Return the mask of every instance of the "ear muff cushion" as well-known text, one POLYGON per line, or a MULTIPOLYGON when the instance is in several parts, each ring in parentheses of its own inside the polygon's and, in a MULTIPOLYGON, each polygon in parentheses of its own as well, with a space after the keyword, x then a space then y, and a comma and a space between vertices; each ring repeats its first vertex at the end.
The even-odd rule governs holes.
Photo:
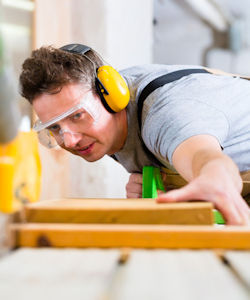
POLYGON ((108 93, 109 94, 105 93, 105 89, 101 89, 103 97, 105 100, 107 104, 111 109, 112 111, 117 112, 118 112, 124 109, 128 104, 130 97, 129 89, 128 88, 127 84, 120 74, 112 67, 110 66, 103 66, 97 69, 97 77, 101 82, 104 87, 108 93))

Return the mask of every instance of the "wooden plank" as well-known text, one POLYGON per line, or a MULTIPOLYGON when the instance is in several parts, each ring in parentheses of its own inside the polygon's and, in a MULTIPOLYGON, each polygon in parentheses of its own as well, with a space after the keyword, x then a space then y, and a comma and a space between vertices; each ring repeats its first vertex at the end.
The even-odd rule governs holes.
POLYGON ((0 257, 1 257, 7 254, 10 249, 9 248, 12 242, 11 240, 11 236, 9 233, 9 225, 15 222, 15 223, 19 222, 19 212, 15 212, 15 213, 8 214, 0 213, 0 257))
POLYGON ((45 300, 53 300, 57 299, 64 300, 72 299, 77 300, 90 300, 105 299, 107 287, 115 274, 119 257, 119 250, 103 250, 93 249, 89 250, 79 249, 25 249, 25 248, 13 252, 0 261, 0 296, 2 300, 11 300, 15 299, 24 300, 45 300))
POLYGON ((229 300, 249 300, 249 296, 246 290, 240 284, 228 267, 220 261, 211 251, 199 251, 181 250, 177 251, 169 250, 157 250, 153 251, 143 250, 133 250, 127 263, 118 273, 112 287, 109 299, 117 299, 121 300, 140 299, 155 300, 155 299, 196 300, 226 299, 229 300))
POLYGON ((140 201, 133 199, 63 199, 59 200, 42 201, 38 203, 28 204, 25 208, 25 217, 27 222, 36 223, 103 223, 126 224, 179 224, 183 225, 190 224, 194 225, 201 224, 208 225, 213 224, 213 207, 211 203, 205 202, 175 203, 170 203, 158 204, 154 199, 140 199, 140 201))
POLYGON ((246 226, 188 226, 178 225, 180 226, 168 225, 122 225, 100 224, 54 224, 28 223, 26 224, 16 224, 10 225, 10 231, 17 247, 23 246, 28 247, 50 246, 55 247, 122 247, 145 248, 213 248, 236 249, 250 249, 250 227, 246 226))
POLYGON ((224 256, 227 260, 230 266, 236 271, 238 275, 241 279, 247 286, 250 293, 250 252, 242 251, 227 251, 224 255, 224 256))

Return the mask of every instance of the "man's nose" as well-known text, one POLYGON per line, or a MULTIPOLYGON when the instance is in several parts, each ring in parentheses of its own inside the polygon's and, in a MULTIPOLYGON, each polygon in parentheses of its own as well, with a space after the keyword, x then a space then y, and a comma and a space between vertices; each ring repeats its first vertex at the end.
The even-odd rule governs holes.
POLYGON ((70 148, 74 148, 78 143, 81 139, 81 134, 79 133, 64 132, 63 135, 63 143, 65 147, 70 148))

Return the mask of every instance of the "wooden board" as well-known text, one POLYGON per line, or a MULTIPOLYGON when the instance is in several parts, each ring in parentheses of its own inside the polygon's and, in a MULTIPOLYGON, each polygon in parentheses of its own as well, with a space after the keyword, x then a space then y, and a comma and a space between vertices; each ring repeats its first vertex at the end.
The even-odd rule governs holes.
MULTIPOLYGON (((131 250, 129 259, 123 264, 116 264, 120 256, 119 250, 81 249, 50 249, 46 248, 40 249, 23 248, 14 251, 0 260, 0 293, 1 299, 8 300, 16 299, 21 300, 53 300, 57 299, 64 300, 72 299, 77 300, 129 300, 133 299, 154 300, 162 299, 187 300, 225 300, 249 300, 248 290, 238 280, 230 268, 214 255, 213 251, 203 250, 131 250)), ((248 264, 247 257, 244 263, 248 264)))
POLYGON ((11 236, 9 234, 9 225, 15 222, 19 222, 19 213, 17 212, 9 214, 0 213, 0 258, 6 254, 7 254, 10 249, 9 250, 9 246, 11 243, 11 239, 10 241, 11 236))
POLYGON ((237 273, 238 277, 245 283, 249 290, 250 292, 250 252, 242 251, 229 251, 224 254, 224 255, 227 260, 230 267, 234 269, 235 273, 237 273))
POLYGON ((213 207, 211 203, 205 202, 171 203, 158 204, 155 200, 151 199, 63 199, 59 200, 42 201, 38 203, 28 204, 25 208, 25 218, 26 222, 37 223, 101 223, 124 224, 179 224, 183 225, 187 224, 191 224, 195 225, 200 224, 208 225, 213 224, 213 207))
POLYGON ((111 299, 127 300, 134 299, 146 299, 150 300, 161 299, 171 299, 178 300, 189 299, 196 300, 200 299, 205 300, 219 299, 236 300, 249 300, 248 291, 238 281, 238 280, 227 266, 210 251, 206 250, 199 251, 183 250, 156 250, 152 251, 146 250, 132 250, 130 257, 125 266, 122 267, 116 277, 111 290, 111 299))
POLYGON ((196 249, 203 248, 245 249, 250 249, 250 227, 246 226, 201 226, 148 225, 122 225, 100 224, 50 224, 28 223, 26 224, 14 224, 10 226, 10 232, 12 233, 15 246, 36 247, 42 246, 61 247, 118 247, 151 248, 192 248, 196 249))
POLYGON ((0 298, 3 300, 11 300, 15 299, 22 300, 58 300, 56 299, 65 300, 90 300, 105 299, 106 292, 117 266, 117 262, 119 258, 119 250, 77 249, 26 249, 24 248, 11 253, 0 260, 0 298))

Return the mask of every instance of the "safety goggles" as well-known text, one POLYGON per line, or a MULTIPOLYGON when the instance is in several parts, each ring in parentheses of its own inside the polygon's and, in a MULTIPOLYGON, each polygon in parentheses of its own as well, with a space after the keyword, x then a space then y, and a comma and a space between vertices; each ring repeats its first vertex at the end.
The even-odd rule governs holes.
POLYGON ((38 119, 33 126, 33 130, 37 132, 40 143, 48 148, 52 148, 63 145, 67 146, 66 143, 67 139, 73 139, 77 138, 82 135, 85 131, 87 129, 98 121, 100 113, 98 104, 98 100, 93 97, 93 94, 89 91, 77 104, 68 110, 46 122, 42 122, 42 121, 38 119))

